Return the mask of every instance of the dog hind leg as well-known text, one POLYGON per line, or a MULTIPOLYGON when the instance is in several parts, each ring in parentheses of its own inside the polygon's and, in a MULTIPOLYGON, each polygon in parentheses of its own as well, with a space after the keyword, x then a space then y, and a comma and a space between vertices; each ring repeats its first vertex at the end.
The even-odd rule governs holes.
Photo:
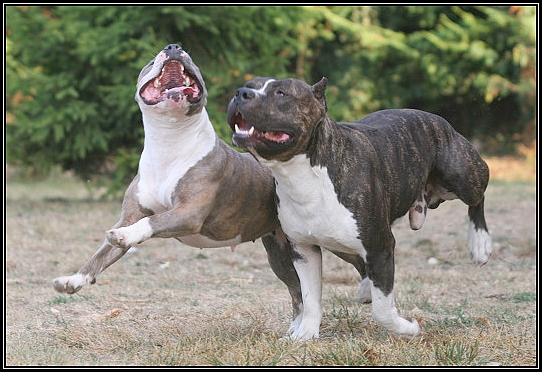
POLYGON ((468 206, 468 212, 469 220, 467 242, 469 251, 473 262, 484 265, 488 260, 492 252, 492 244, 486 223, 484 213, 484 195, 489 179, 489 169, 487 165, 468 141, 460 137, 457 141, 453 142, 455 145, 451 148, 446 157, 440 158, 437 167, 440 169, 442 174, 441 179, 442 186, 449 190, 454 190, 454 194, 468 206), (443 172, 444 168, 448 172, 443 172))
POLYGON ((492 252, 492 242, 486 225, 484 213, 484 196, 480 202, 474 206, 469 206, 468 211, 469 220, 467 240, 469 252, 473 262, 483 265, 488 261, 492 252))
POLYGON ((338 252, 330 251, 334 254, 345 261, 352 264, 356 269, 360 275, 362 279, 358 292, 358 300, 362 303, 371 303, 371 292, 369 283, 363 258, 359 255, 355 254, 349 254, 338 252))

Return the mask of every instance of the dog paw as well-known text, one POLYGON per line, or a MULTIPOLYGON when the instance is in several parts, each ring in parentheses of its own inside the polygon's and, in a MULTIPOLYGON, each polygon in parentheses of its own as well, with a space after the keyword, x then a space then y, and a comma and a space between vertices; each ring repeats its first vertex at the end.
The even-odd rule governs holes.
POLYGON ((74 274, 74 275, 55 278, 52 283, 55 290, 60 293, 74 294, 81 289, 83 285, 87 284, 87 280, 83 275, 79 274, 74 274))
POLYGON ((109 243, 115 246, 126 249, 130 248, 133 245, 128 241, 128 237, 126 235, 122 233, 121 229, 111 229, 113 230, 108 230, 106 233, 106 237, 109 243))
POLYGON ((278 339, 278 342, 283 343, 289 342, 292 343, 306 342, 318 340, 319 337, 318 336, 314 337, 300 338, 296 338, 291 335, 287 335, 278 339))
POLYGON ((360 302, 360 303, 367 304, 372 303, 370 279, 367 277, 362 280, 362 281, 359 288, 357 297, 360 302))
POLYGON ((303 314, 301 313, 294 319, 293 319, 290 325, 287 333, 290 335, 294 333, 300 326, 302 322, 303 318, 303 314))
POLYGON ((413 338, 415 336, 421 335, 423 332, 421 325, 421 319, 399 318, 400 320, 398 329, 391 330, 391 332, 398 336, 402 338, 409 339, 413 338))
POLYGON ((150 238, 153 234, 153 230, 149 222, 149 218, 145 217, 132 225, 109 230, 106 233, 106 238, 110 244, 124 249, 128 249, 150 238))
POLYGON ((306 334, 304 335, 290 334, 285 336, 278 339, 279 342, 294 342, 292 343, 301 342, 305 342, 313 340, 317 340, 320 336, 318 334, 314 335, 306 334))
POLYGON ((319 332, 306 332, 300 331, 302 332, 295 332, 288 336, 292 341, 301 342, 319 338, 319 332))
POLYGON ((491 238, 487 230, 483 229, 476 229, 472 223, 470 223, 468 233, 468 246, 470 255, 473 262, 480 265, 484 265, 489 259, 493 250, 492 245, 491 238))
POLYGON ((289 329, 290 334, 286 337, 294 341, 307 341, 307 340, 319 338, 319 322, 315 322, 302 321, 293 331, 291 326, 289 329))
POLYGON ((404 328, 400 331, 402 332, 390 331, 390 335, 406 340, 411 340, 423 336, 422 320, 421 318, 417 318, 413 320, 409 318, 403 320, 405 320, 411 324, 411 328, 410 326, 408 330, 404 328))

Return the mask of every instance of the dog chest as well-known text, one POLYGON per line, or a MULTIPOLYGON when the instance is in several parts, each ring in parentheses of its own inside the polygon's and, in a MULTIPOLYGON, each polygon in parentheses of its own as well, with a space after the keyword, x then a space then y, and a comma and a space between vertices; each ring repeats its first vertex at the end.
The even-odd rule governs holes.
POLYGON ((199 147, 191 149, 191 152, 187 152, 186 148, 190 149, 190 145, 185 146, 181 151, 173 151, 177 149, 172 149, 167 155, 163 152, 159 156, 145 148, 142 154, 139 165, 139 173, 140 179, 138 185, 138 195, 139 203, 144 207, 153 210, 156 214, 173 207, 173 199, 174 193, 179 183, 182 182, 183 176, 203 158, 212 151, 216 139, 212 138, 207 141, 198 143, 199 147))
POLYGON ((357 223, 351 212, 339 202, 333 184, 328 175, 326 168, 318 166, 311 167, 309 160, 305 155, 297 155, 287 162, 266 161, 270 167, 277 182, 276 192, 279 200, 278 207, 278 216, 284 230, 291 240, 297 243, 318 245, 329 250, 355 254, 365 257, 363 245, 359 238, 357 223))

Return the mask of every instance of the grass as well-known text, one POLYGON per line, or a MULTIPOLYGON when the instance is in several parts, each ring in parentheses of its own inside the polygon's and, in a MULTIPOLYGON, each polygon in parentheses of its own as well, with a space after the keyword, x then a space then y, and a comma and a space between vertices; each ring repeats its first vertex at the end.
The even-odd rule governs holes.
POLYGON ((516 181, 495 177, 488 188, 486 200, 486 217, 495 247, 491 260, 481 268, 470 263, 466 246, 467 208, 459 201, 446 202, 430 212, 423 228, 415 232, 409 229, 406 217, 395 224, 394 233, 397 240, 395 294, 399 310, 403 316, 421 318, 424 334, 409 340, 390 335, 370 318, 370 305, 359 304, 355 299, 360 280, 354 269, 331 254, 324 252, 323 317, 319 339, 300 343, 279 341, 288 328, 291 312, 287 289, 271 272, 261 242, 241 244, 233 254, 229 248, 201 250, 185 246, 171 239, 153 239, 141 245, 137 252, 128 254, 101 274, 95 285, 85 287, 75 295, 60 295, 53 290, 51 281, 54 277, 73 273, 96 251, 104 237, 104 232, 116 222, 120 209, 120 202, 98 200, 73 178, 63 176, 37 183, 8 180, 6 184, 5 217, 5 366, 385 366, 537 366, 537 283, 536 186, 533 178, 523 177, 516 181))

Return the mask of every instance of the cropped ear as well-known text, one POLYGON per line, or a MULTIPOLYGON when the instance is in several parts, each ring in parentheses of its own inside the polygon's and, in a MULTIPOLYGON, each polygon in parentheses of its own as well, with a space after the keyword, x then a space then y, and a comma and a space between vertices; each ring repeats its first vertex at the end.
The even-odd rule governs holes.
POLYGON ((327 113, 327 105, 325 95, 325 91, 327 84, 328 80, 326 77, 322 77, 322 78, 319 82, 315 83, 312 87, 313 94, 316 99, 323 105, 327 113))

